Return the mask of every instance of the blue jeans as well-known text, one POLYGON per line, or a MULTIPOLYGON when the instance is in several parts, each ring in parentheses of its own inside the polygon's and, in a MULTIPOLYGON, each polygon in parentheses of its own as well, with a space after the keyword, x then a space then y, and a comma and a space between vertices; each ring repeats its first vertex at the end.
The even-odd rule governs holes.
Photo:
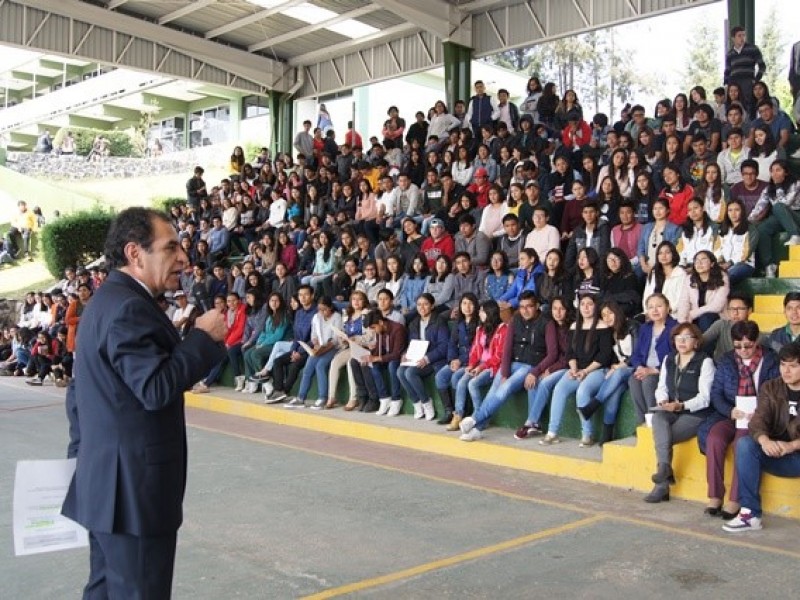
POLYGON ((449 387, 455 390, 459 381, 463 376, 465 371, 465 367, 461 367, 455 371, 452 371, 448 363, 437 371, 435 377, 435 385, 438 390, 445 389, 449 387))
POLYGON ((280 356, 285 354, 290 351, 293 344, 293 341, 278 341, 273 347, 267 362, 266 365, 266 369, 271 372, 273 368, 274 361, 280 356))
POLYGON ((694 320, 694 322, 700 329, 703 332, 707 331, 710 326, 720 318, 720 315, 716 313, 704 313, 694 320))
POLYGON ((755 269, 753 266, 745 263, 738 263, 731 266, 727 271, 729 278, 730 286, 732 287, 738 283, 754 275, 755 269))
POLYGON ((760 494, 761 472, 766 472, 779 477, 800 477, 800 451, 777 458, 767 456, 756 441, 748 435, 739 439, 736 446, 735 459, 739 485, 739 499, 742 507, 750 510, 754 516, 761 517, 762 511, 760 494))
POLYGON ((504 380, 500 372, 495 376, 491 386, 479 409, 475 410, 473 417, 479 430, 485 429, 491 418, 509 397, 523 388, 525 378, 532 368, 530 364, 519 362, 512 362, 509 377, 504 380))
POLYGON ((622 396, 628 386, 628 381, 634 370, 632 367, 619 367, 610 372, 609 376, 604 380, 597 393, 596 398, 604 407, 604 425, 612 425, 615 423, 622 396))
POLYGON ((427 365, 421 368, 414 366, 401 366, 398 368, 397 375, 401 385, 414 403, 421 402, 428 402, 429 399, 422 379, 434 373, 434 367, 431 365, 427 365))
MULTIPOLYGON (((565 376, 557 384, 553 392, 548 432, 557 436, 568 398, 571 394, 576 393, 576 403, 578 407, 586 406, 596 394, 603 382, 606 369, 598 369, 588 374, 582 381, 565 376)), ((590 420, 586 420, 581 416, 582 437, 592 436, 592 424, 590 420)))
POLYGON ((538 380, 536 386, 528 391, 528 415, 527 424, 539 424, 541 420, 541 416, 545 407, 549 401, 552 393, 554 389, 560 380, 566 373, 568 369, 563 369, 554 372, 547 376, 538 380))
POLYGON ((392 400, 401 400, 399 379, 398 377, 399 361, 392 361, 388 363, 372 363, 370 367, 379 399, 389 397, 390 393, 386 388, 384 377, 384 373, 388 372, 392 400))
POLYGON ((492 381, 492 376, 490 370, 483 370, 476 378, 465 373, 458 382, 456 389, 455 411, 459 416, 464 416, 465 412, 467 391, 469 392, 473 405, 473 414, 477 412, 481 405, 483 399, 481 393, 480 388, 484 387, 492 381))
POLYGON ((312 378, 316 375, 318 390, 318 398, 323 399, 328 399, 328 388, 329 380, 328 375, 330 365, 338 349, 334 347, 323 354, 309 357, 303 371, 298 397, 305 401, 311 385, 312 378))

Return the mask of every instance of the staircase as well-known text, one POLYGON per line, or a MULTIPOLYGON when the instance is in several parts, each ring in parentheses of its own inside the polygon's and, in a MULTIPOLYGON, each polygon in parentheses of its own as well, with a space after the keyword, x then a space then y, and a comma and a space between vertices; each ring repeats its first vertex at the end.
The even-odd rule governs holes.
POLYGON ((800 291, 800 246, 793 246, 789 248, 788 259, 780 262, 778 273, 781 277, 774 279, 767 279, 760 281, 752 281, 748 287, 754 294, 754 312, 750 319, 757 322, 762 332, 769 332, 787 323, 784 315, 783 304, 784 295, 790 291, 800 291))

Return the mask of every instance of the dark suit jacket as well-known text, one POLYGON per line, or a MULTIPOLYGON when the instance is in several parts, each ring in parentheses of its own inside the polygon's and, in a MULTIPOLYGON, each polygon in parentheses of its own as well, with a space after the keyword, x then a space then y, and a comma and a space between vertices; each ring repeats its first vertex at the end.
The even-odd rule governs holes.
POLYGON ((225 350, 204 332, 193 328, 182 341, 169 320, 150 295, 135 279, 119 271, 113 271, 88 304, 82 317, 77 340, 74 380, 67 393, 67 412, 70 423, 70 455, 78 457, 76 471, 61 512, 91 531, 149 536, 165 535, 177 531, 182 521, 182 504, 186 479, 186 441, 183 393, 225 357, 225 350))

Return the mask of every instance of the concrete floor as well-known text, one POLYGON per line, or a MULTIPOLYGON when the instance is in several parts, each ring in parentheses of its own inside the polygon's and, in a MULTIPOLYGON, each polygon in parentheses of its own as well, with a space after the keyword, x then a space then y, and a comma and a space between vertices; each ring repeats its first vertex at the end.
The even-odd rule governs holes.
MULTIPOLYGON (((579 598, 674 598, 771 597, 799 592, 798 570, 800 523, 767 515, 763 531, 736 538, 722 532, 720 520, 702 516, 702 505, 681 501, 652 506, 642 503, 641 494, 484 465, 479 463, 197 410, 189 410, 190 472, 174 582, 174 598, 227 599, 367 597, 382 598, 509 598, 522 595, 579 598)), ((14 558, 10 525, 14 468, 18 459, 63 457, 67 440, 62 391, 51 387, 29 389, 19 379, 1 378, 0 383, 0 521, 0 599, 38 599, 78 598, 88 570, 86 550, 14 558)))

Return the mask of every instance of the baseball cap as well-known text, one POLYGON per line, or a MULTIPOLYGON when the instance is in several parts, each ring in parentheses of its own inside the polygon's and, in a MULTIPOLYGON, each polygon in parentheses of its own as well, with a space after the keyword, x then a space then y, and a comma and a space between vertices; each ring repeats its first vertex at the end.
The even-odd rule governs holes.
POLYGON ((173 298, 185 297, 186 295, 184 291, 180 290, 173 292, 173 298))
POLYGON ((540 186, 539 182, 534 179, 530 179, 532 180, 527 181, 525 185, 525 187, 535 187, 539 188, 540 186))
POLYGON ((438 218, 435 218, 430 221, 430 225, 431 227, 435 226, 444 227, 444 224, 443 220, 438 218))
POLYGON ((482 167, 479 167, 479 168, 475 170, 474 175, 476 177, 488 177, 488 173, 486 169, 482 167))

